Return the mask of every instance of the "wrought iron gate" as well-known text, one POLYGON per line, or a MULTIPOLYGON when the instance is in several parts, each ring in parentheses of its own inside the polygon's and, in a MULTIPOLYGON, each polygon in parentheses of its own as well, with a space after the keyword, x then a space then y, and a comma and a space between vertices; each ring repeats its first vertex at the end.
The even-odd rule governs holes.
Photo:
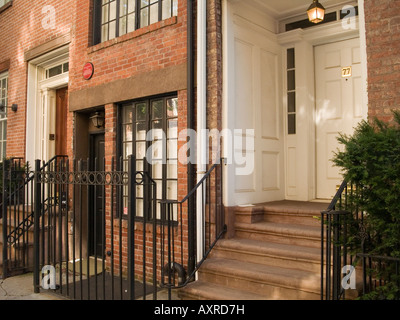
POLYGON ((156 210, 156 184, 146 172, 136 172, 135 159, 130 157, 128 171, 117 171, 114 159, 108 165, 109 171, 88 170, 88 161, 76 161, 62 160, 55 165, 48 166, 46 170, 40 170, 40 164, 37 160, 34 181, 34 211, 39 213, 34 218, 34 283, 36 292, 43 288, 55 290, 59 293, 73 299, 89 300, 94 299, 118 300, 146 298, 151 294, 151 299, 157 299, 157 241, 146 241, 149 224, 154 232, 157 226, 156 221, 142 221, 143 233, 138 232, 135 222, 140 215, 136 213, 136 189, 138 185, 148 186, 152 193, 146 196, 148 210, 156 210), (124 188, 128 191, 127 207, 123 205, 122 196, 124 188), (148 251, 152 252, 151 262, 148 251))
POLYGON ((171 299, 173 289, 180 288, 194 279, 194 275, 213 247, 226 231, 222 201, 222 171, 221 164, 212 165, 204 177, 182 201, 157 201, 157 185, 148 172, 136 171, 136 160, 134 156, 129 157, 127 167, 122 159, 103 160, 102 170, 90 167, 89 160, 71 161, 66 156, 57 156, 46 163, 36 160, 34 169, 21 165, 21 160, 5 161, 3 171, 3 248, 3 273, 4 279, 16 272, 33 272, 34 291, 52 290, 71 299, 96 300, 171 299), (195 242, 197 237, 188 227, 188 215, 203 217, 204 228, 203 241, 203 252, 194 252, 198 258, 189 256, 187 248, 190 241, 195 242), (195 212, 189 212, 188 201, 201 202, 195 212), (192 260, 196 264, 191 267, 192 260))

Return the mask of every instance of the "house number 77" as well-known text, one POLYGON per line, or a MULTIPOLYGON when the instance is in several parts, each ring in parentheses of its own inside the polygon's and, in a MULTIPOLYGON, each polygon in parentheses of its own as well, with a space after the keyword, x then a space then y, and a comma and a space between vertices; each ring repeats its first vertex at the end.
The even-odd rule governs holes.
POLYGON ((352 67, 350 66, 351 67, 346 67, 342 68, 342 76, 343 78, 347 78, 352 76, 352 67))

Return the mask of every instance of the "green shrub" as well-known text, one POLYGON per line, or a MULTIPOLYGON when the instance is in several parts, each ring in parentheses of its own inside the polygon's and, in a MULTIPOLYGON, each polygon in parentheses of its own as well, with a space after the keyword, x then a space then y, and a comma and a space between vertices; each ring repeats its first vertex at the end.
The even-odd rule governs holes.
MULTIPOLYGON (((400 258, 400 112, 396 111, 394 114, 395 124, 388 124, 376 119, 372 122, 362 121, 351 136, 341 134, 338 140, 345 147, 343 151, 338 151, 333 160, 336 165, 342 168, 344 179, 353 184, 361 186, 360 191, 353 194, 351 201, 366 213, 363 223, 369 237, 365 243, 364 252, 375 255, 387 256, 396 258, 400 258)), ((380 288, 378 296, 382 296, 382 292, 387 292, 386 297, 399 296, 400 290, 396 284, 399 278, 395 283, 391 282, 386 288, 380 288)), ((360 252, 362 250, 360 239, 352 235, 353 247, 360 252)))

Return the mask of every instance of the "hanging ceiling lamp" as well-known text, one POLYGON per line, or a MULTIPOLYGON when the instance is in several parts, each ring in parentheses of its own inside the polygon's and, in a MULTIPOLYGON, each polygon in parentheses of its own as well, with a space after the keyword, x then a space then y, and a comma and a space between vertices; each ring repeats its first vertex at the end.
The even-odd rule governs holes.
POLYGON ((313 2, 310 6, 307 11, 308 17, 310 21, 316 24, 321 22, 324 20, 325 12, 325 8, 320 4, 318 0, 313 0, 313 2))

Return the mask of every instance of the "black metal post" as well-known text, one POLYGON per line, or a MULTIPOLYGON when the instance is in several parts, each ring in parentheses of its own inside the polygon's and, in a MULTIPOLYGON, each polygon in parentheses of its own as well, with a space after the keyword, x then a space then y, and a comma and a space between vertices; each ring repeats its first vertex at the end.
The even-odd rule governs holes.
POLYGON ((40 226, 39 224, 40 220, 41 202, 41 184, 39 179, 40 169, 40 160, 36 160, 35 163, 34 186, 34 245, 34 258, 33 256, 34 264, 34 292, 39 294, 40 290, 40 286, 39 253, 40 248, 39 247, 40 226))
POLYGON ((134 300, 134 287, 135 283, 134 274, 135 267, 134 244, 134 224, 136 213, 136 157, 130 155, 128 162, 128 228, 127 232, 128 240, 128 295, 130 300, 134 300))
POLYGON ((339 220, 339 214, 334 214, 333 219, 333 242, 334 240, 333 247, 333 300, 339 300, 340 296, 340 289, 339 282, 341 270, 340 269, 340 251, 338 246, 340 229, 339 220))

